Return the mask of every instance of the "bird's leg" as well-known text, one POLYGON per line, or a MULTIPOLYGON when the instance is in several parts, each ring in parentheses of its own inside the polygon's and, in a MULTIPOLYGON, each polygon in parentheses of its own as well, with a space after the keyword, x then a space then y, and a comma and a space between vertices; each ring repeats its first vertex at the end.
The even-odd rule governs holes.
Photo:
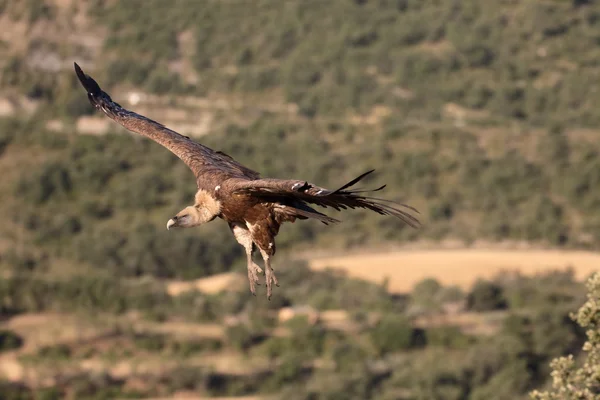
POLYGON ((237 241, 244 247, 247 257, 247 261, 248 277, 250 286, 250 290, 253 295, 256 295, 255 285, 259 284, 258 274, 263 272, 261 268, 252 261, 252 253, 254 248, 254 244, 249 230, 238 224, 230 223, 229 226, 237 241))
POLYGON ((262 274, 262 269, 258 265, 253 262, 252 257, 252 249, 246 248, 247 260, 248 277, 250 285, 250 290, 253 295, 256 295, 255 285, 260 285, 259 280, 258 274, 262 274))
POLYGON ((274 273, 274 271, 270 264, 270 258, 269 254, 262 250, 261 249, 261 254, 263 258, 265 266, 265 275, 267 290, 267 298, 270 300, 272 293, 272 283, 279 287, 278 281, 274 273))

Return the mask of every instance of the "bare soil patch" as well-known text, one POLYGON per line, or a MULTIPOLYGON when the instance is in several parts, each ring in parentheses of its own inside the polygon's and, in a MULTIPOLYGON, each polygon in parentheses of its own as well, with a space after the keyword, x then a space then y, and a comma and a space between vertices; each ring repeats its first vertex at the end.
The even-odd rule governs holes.
POLYGON ((227 290, 231 290, 235 291, 243 288, 247 281, 242 274, 235 272, 219 274, 191 281, 171 281, 166 285, 167 291, 171 296, 177 296, 188 291, 195 290, 208 294, 215 294, 227 290))
POLYGON ((532 275, 552 270, 562 270, 572 267, 578 280, 583 280, 593 272, 600 269, 600 253, 583 251, 543 250, 532 250, 442 249, 438 250, 405 250, 387 253, 365 254, 355 254, 347 256, 327 257, 309 260, 310 267, 319 270, 330 267, 345 270, 350 276, 380 283, 387 279, 389 291, 396 293, 405 293, 411 291, 415 284, 426 278, 434 278, 444 285, 457 285, 467 290, 478 278, 489 279, 503 272, 515 271, 527 275, 532 275))

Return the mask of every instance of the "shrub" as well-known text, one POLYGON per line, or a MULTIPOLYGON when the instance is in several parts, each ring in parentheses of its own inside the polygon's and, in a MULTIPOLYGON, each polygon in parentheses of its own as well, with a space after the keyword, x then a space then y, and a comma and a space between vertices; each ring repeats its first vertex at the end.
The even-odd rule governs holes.
POLYGON ((57 344, 59 345, 46 346, 39 349, 37 353, 38 357, 42 358, 56 361, 70 358, 72 352, 70 347, 62 344, 57 344))
POLYGON ((409 349, 417 344, 416 342, 417 332, 412 327, 409 321, 405 317, 392 315, 386 315, 370 332, 371 341, 377 352, 381 355, 388 353, 409 349))
POLYGON ((223 345, 222 341, 220 339, 212 338, 207 338, 203 339, 179 341, 172 342, 169 347, 172 352, 177 355, 183 357, 189 357, 193 355, 207 351, 214 351, 222 349, 223 345))
POLYGON ((474 342, 474 338, 464 334, 458 327, 450 326, 439 327, 426 329, 426 338, 428 346, 436 346, 459 349, 467 347, 474 342))
POLYGON ((467 297, 467 309, 474 311, 488 311, 506 308, 507 304, 504 296, 502 287, 497 284, 488 281, 478 280, 467 297))
POLYGON ((437 310, 441 306, 439 296, 442 287, 436 279, 432 278, 427 278, 417 283, 414 287, 411 293, 411 305, 427 311, 432 311, 437 310))
POLYGON ((33 400, 33 396, 31 390, 21 383, 17 383, 1 380, 0 381, 0 398, 8 400, 33 400))
POLYGON ((44 166, 42 170, 32 176, 23 177, 20 181, 17 188, 17 195, 34 204, 39 205, 48 201, 53 197, 60 196, 64 196, 70 192, 72 187, 72 180, 68 169, 60 163, 49 163, 44 166))
POLYGON ((23 345, 23 339, 17 334, 9 330, 0 330, 0 352, 7 351, 19 348, 23 345))
POLYGON ((538 400, 552 400, 575 399, 590 400, 597 399, 600 392, 600 384, 598 377, 600 362, 600 273, 596 273, 587 280, 588 298, 585 304, 572 316, 582 328, 586 329, 587 340, 583 347, 584 352, 583 363, 578 366, 573 355, 554 359, 551 364, 552 371, 552 388, 547 391, 531 391, 531 398, 538 400))
POLYGON ((163 350, 167 345, 168 340, 164 335, 160 334, 136 334, 133 338, 133 343, 139 348, 151 352, 159 352, 163 350))
POLYGON ((252 345, 253 341, 253 335, 246 325, 240 323, 227 327, 225 334, 228 344, 234 348, 241 351, 245 351, 252 345))

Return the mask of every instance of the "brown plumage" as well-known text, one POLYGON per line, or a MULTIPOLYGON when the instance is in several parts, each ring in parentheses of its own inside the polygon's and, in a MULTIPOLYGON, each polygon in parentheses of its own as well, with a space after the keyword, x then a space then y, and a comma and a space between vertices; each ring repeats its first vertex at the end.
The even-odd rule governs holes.
POLYGON ((366 172, 336 190, 328 190, 301 180, 261 179, 259 173, 245 167, 223 152, 215 151, 176 132, 155 121, 125 109, 111 99, 107 93, 75 63, 76 74, 87 92, 90 103, 130 131, 143 135, 166 147, 184 162, 194 172, 198 189, 194 204, 185 208, 167 222, 167 227, 194 227, 213 220, 217 217, 227 221, 236 239, 245 249, 247 257, 247 266, 251 292, 255 295, 255 287, 262 269, 252 261, 252 254, 257 247, 264 261, 267 292, 267 298, 271 297, 273 283, 279 285, 269 261, 276 252, 275 238, 282 223, 293 222, 297 219, 316 219, 327 225, 339 221, 313 209, 309 204, 336 209, 363 208, 385 215, 394 216, 412 227, 418 227, 419 221, 405 210, 418 211, 409 206, 378 198, 363 195, 363 193, 382 190, 386 185, 373 190, 349 189, 374 170, 366 172))

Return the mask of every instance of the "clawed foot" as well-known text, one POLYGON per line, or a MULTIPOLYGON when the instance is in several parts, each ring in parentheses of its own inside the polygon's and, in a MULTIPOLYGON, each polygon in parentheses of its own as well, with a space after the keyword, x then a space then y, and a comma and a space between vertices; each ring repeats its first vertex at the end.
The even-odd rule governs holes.
MULTIPOLYGON (((250 290, 252 294, 256 296, 256 285, 260 285, 259 280, 259 274, 263 274, 263 271, 258 265, 251 261, 249 261, 247 266, 248 272, 248 277, 250 286, 250 290)), ((272 285, 274 284, 279 287, 279 284, 273 270, 267 260, 265 267, 265 274, 267 290, 267 298, 270 300, 272 293, 272 285)))
POLYGON ((255 285, 260 285, 258 275, 263 273, 261 272, 263 272, 261 268, 256 264, 254 262, 250 262, 248 265, 248 277, 250 285, 250 290, 252 294, 256 296, 256 290, 255 285))
POLYGON ((278 281, 275 275, 273 270, 270 266, 266 266, 266 276, 267 296, 268 300, 270 300, 272 293, 272 285, 273 283, 277 286, 279 287, 278 281))

